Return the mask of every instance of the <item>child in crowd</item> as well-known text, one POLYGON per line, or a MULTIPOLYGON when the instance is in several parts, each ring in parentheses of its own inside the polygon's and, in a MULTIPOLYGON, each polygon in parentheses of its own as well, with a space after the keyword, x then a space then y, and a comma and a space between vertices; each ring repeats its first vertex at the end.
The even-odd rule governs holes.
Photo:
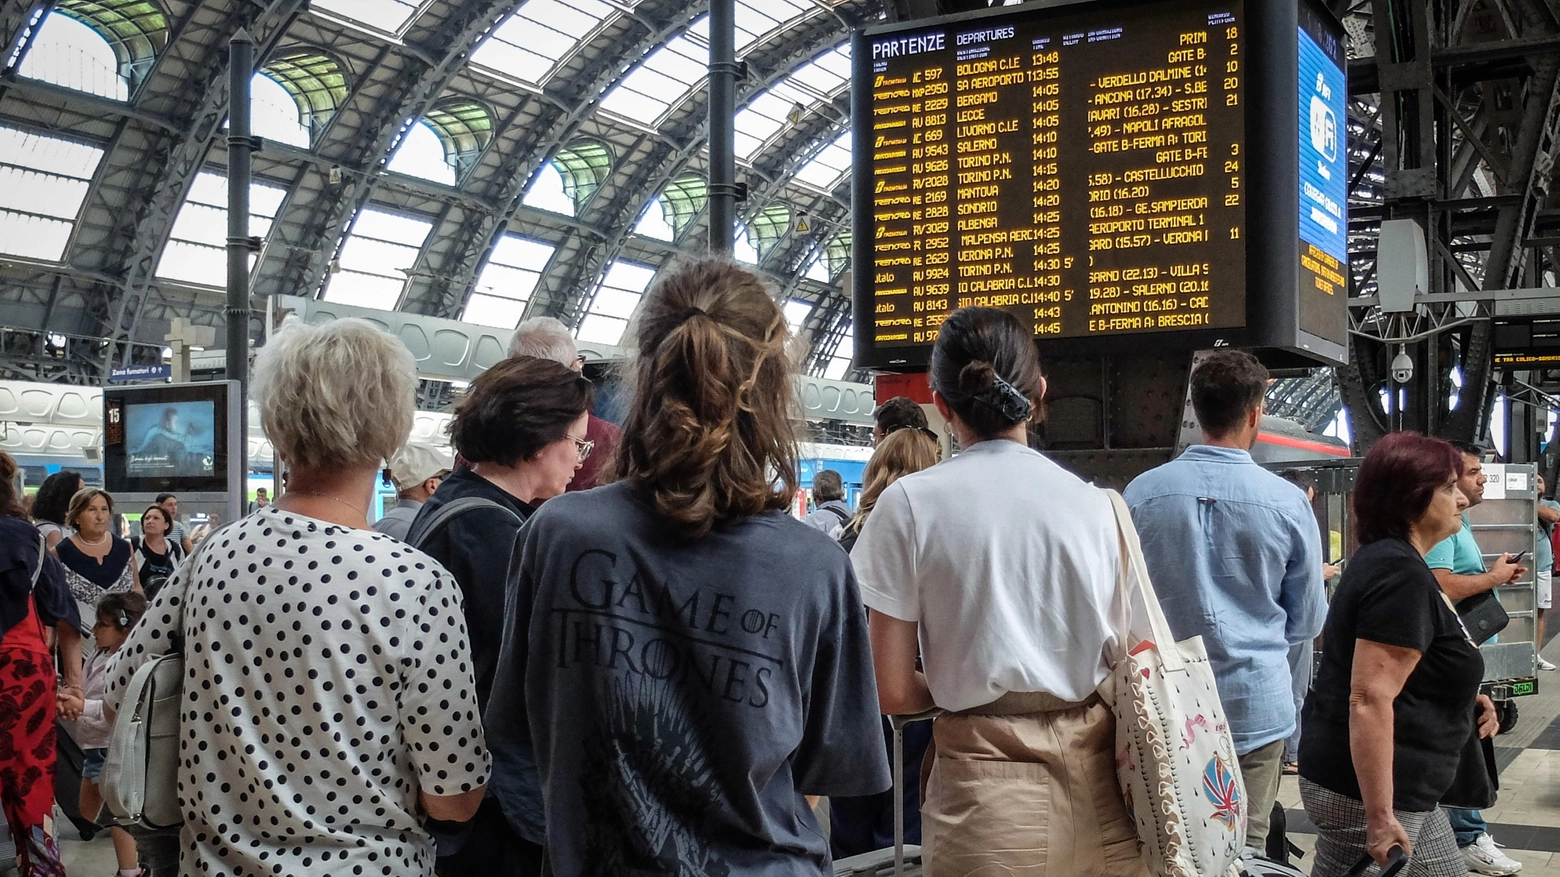
MULTIPOLYGON (((139 593, 130 591, 106 594, 96 605, 96 619, 93 629, 97 647, 86 662, 80 703, 73 705, 80 715, 75 727, 75 738, 85 754, 79 803, 81 815, 95 822, 104 803, 97 781, 105 762, 114 717, 104 709, 104 698, 106 668, 127 637, 130 630, 143 616, 147 607, 146 597, 139 593)), ((110 830, 118 865, 118 877, 143 877, 144 873, 138 866, 136 841, 123 829, 111 826, 110 830)))

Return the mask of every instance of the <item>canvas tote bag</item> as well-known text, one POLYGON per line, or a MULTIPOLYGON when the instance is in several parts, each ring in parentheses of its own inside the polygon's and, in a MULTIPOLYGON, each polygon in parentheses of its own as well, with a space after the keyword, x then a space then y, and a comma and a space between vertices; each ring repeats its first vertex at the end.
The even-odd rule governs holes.
POLYGON ((1123 609, 1131 605, 1130 587, 1140 588, 1151 626, 1152 639, 1133 643, 1124 618, 1120 637, 1128 650, 1099 689, 1102 699, 1112 706, 1117 722, 1117 771, 1130 812, 1136 822, 1145 862, 1154 877, 1209 877, 1237 873, 1245 843, 1247 819, 1245 790, 1237 757, 1201 636, 1175 643, 1147 573, 1139 538, 1124 500, 1118 492, 1109 490, 1119 529, 1123 567, 1118 600, 1123 609))
MULTIPOLYGON (((153 830, 175 827, 184 822, 178 791, 179 752, 184 668, 182 637, 176 637, 168 653, 151 658, 134 673, 123 694, 121 707, 113 726, 104 765, 99 780, 105 806, 121 825, 134 825, 153 830)), ((192 581, 198 560, 230 523, 211 532, 176 574, 192 581)))

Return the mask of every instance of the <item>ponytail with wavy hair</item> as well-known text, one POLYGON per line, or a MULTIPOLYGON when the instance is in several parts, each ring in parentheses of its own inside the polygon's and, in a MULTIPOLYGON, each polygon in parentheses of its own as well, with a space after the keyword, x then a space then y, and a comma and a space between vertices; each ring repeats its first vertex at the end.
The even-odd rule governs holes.
POLYGON ((674 266, 647 296, 638 317, 634 360, 629 367, 634 393, 616 458, 616 475, 649 496, 656 510, 682 538, 699 539, 717 526, 772 509, 785 509, 797 489, 796 454, 786 322, 760 277, 728 261, 709 258, 674 266))

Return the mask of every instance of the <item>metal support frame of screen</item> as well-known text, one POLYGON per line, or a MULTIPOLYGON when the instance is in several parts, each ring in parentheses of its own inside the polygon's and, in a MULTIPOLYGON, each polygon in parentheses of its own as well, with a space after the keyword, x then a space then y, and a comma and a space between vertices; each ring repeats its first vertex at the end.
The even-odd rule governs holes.
MULTIPOLYGON (((1245 328, 1133 333, 1085 338, 1048 338, 1039 346, 1046 357, 1187 351, 1219 347, 1266 348, 1270 362, 1347 363, 1346 292, 1336 297, 1342 330, 1325 337, 1301 326, 1299 287, 1299 145, 1297 140, 1299 52, 1297 36, 1303 14, 1343 39, 1343 26, 1321 4, 1305 0, 1244 0, 1247 69, 1244 87, 1247 109, 1246 156, 1247 316, 1245 328)), ((853 36, 852 122, 854 131, 852 174, 853 216, 853 308, 856 367, 911 372, 928 364, 933 344, 878 349, 873 340, 873 174, 860 172, 872 164, 870 139, 859 134, 871 130, 871 90, 858 86, 871 77, 870 37, 949 23, 979 20, 1044 17, 1096 9, 1117 10, 1148 5, 1159 0, 1059 0, 1002 8, 868 28, 853 36)))
POLYGON ((230 380, 192 383, 133 386, 111 386, 103 389, 104 431, 104 459, 105 487, 115 495, 152 495, 165 492, 178 494, 181 499, 224 502, 244 483, 248 458, 245 443, 246 422, 238 408, 237 383, 230 380), (123 433, 123 416, 129 405, 176 403, 206 401, 213 403, 213 471, 211 475, 187 476, 130 477, 127 473, 128 440, 123 433), (111 424, 116 414, 121 420, 119 437, 116 442, 111 424))

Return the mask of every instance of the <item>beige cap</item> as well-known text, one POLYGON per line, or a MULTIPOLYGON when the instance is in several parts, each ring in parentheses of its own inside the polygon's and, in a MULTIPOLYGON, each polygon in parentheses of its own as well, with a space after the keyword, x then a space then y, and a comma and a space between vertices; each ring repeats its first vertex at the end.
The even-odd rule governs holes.
POLYGON ((403 491, 418 486, 428 479, 447 475, 451 470, 452 462, 443 452, 428 445, 408 443, 393 455, 389 463, 393 481, 398 491, 403 491))

